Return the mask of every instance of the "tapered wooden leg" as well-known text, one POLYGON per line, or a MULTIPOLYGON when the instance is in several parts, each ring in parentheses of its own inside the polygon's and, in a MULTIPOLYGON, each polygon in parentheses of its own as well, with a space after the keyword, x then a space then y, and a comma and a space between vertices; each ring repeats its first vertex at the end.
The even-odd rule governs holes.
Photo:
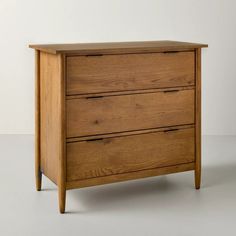
POLYGON ((38 50, 36 50, 35 53, 35 174, 36 186, 36 190, 39 191, 41 190, 42 174, 40 166, 40 154, 41 156, 40 149, 40 85, 39 66, 39 60, 40 54, 38 50))
POLYGON ((196 167, 195 172, 195 187, 196 189, 200 189, 201 183, 201 167, 197 165, 199 167, 196 167))
POLYGON ((42 177, 42 172, 36 167, 35 173, 36 185, 36 189, 37 191, 41 191, 42 177))
POLYGON ((66 155, 66 135, 65 130, 66 130, 65 107, 65 96, 66 98, 65 89, 65 69, 64 71, 65 64, 65 60, 66 60, 64 55, 60 55, 60 74, 61 72, 60 81, 61 81, 60 85, 60 89, 61 93, 59 102, 60 106, 60 128, 59 147, 60 151, 59 152, 59 166, 58 185, 59 201, 59 205, 60 213, 64 213, 65 211, 66 197, 66 163, 65 159, 66 155))
POLYGON ((196 189, 200 189, 201 181, 201 49, 196 49, 195 53, 196 61, 196 81, 195 104, 196 108, 195 119, 195 146, 196 144, 195 151, 196 158, 195 161, 195 187, 196 189))
POLYGON ((66 195, 66 189, 64 188, 59 187, 58 189, 59 199, 59 207, 60 213, 64 213, 65 211, 66 195))

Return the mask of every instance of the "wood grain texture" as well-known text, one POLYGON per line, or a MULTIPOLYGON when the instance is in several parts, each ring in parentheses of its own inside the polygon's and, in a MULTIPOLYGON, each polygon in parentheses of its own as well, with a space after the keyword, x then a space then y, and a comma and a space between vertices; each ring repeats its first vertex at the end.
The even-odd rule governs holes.
POLYGON ((40 55, 40 126, 41 160, 41 167, 44 174, 51 179, 54 183, 58 183, 59 165, 59 159, 61 147, 61 141, 60 139, 62 130, 61 129, 61 116, 60 95, 61 77, 60 66, 61 68, 60 59, 60 55, 46 54, 48 53, 41 52, 40 55))
POLYGON ((36 186, 36 190, 39 191, 41 190, 42 178, 42 174, 40 164, 40 154, 41 156, 40 147, 40 53, 37 49, 35 52, 35 174, 36 186))
POLYGON ((194 90, 179 90, 181 91, 164 92, 118 96, 113 96, 89 99, 83 98, 79 99, 67 100, 67 138, 71 137, 92 135, 135 130, 154 128, 176 125, 190 124, 194 124, 194 90))
POLYGON ((41 177, 43 173, 58 186, 59 208, 61 213, 65 213, 66 190, 71 189, 154 176, 193 170, 195 171, 195 187, 199 190, 201 181, 201 48, 208 45, 171 41, 154 41, 150 42, 140 42, 75 44, 31 45, 30 47, 35 48, 36 70, 35 93, 35 163, 36 189, 41 190, 41 177))
POLYGON ((89 56, 67 57, 67 95, 94 93, 144 89, 173 87, 194 85, 195 67, 195 62, 194 51, 189 52, 169 53, 132 54, 97 56, 89 56))
POLYGON ((55 55, 42 52, 40 54, 40 135, 40 139, 41 167, 44 174, 55 183, 58 185, 59 208, 61 213, 64 213, 65 209, 66 189, 65 145, 66 141, 65 132, 65 90, 64 67, 65 59, 63 55, 55 55))
POLYGON ((155 176, 163 175, 181 172, 187 171, 194 170, 195 166, 195 162, 191 163, 183 164, 172 166, 164 167, 146 170, 143 170, 134 172, 126 173, 115 175, 106 176, 95 178, 80 180, 67 182, 67 189, 70 189, 79 188, 92 186, 105 184, 118 182, 137 179, 155 176))
POLYGON ((59 137, 59 162, 58 185, 59 205, 60 213, 64 213, 65 211, 66 195, 66 114, 65 109, 66 111, 65 94, 65 57, 64 55, 60 55, 59 60, 59 71, 60 75, 59 80, 59 91, 58 91, 60 95, 59 98, 59 131, 60 131, 58 135, 59 137))
POLYGON ((100 140, 76 142, 67 144, 67 181, 99 177, 142 170, 193 162, 195 158, 195 145, 194 128, 189 129, 179 130, 174 130, 167 132, 160 132, 120 137, 108 138, 100 140))
POLYGON ((195 115, 195 122, 196 124, 195 128, 196 142, 195 147, 196 151, 195 156, 196 154, 195 176, 195 188, 198 189, 200 188, 201 182, 201 49, 197 49, 196 52, 196 84, 195 103, 196 108, 195 115))
POLYGON ((176 51, 191 50, 196 48, 207 47, 207 45, 203 44, 183 42, 171 41, 166 40, 164 41, 159 41, 125 42, 101 43, 87 43, 65 44, 55 44, 33 45, 29 45, 29 47, 42 51, 55 54, 57 53, 74 54, 82 55, 93 54, 107 54, 140 53, 160 52, 163 51, 176 51))

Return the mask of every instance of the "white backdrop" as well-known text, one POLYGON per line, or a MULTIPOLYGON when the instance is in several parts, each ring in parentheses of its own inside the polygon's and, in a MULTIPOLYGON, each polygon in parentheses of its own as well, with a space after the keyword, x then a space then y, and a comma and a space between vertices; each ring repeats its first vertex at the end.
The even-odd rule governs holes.
POLYGON ((34 133, 34 51, 27 48, 29 43, 62 43, 118 41, 161 40, 165 39, 209 43, 209 49, 203 49, 202 69, 203 85, 203 134, 213 134, 218 135, 225 134, 236 135, 236 108, 234 104, 236 100, 236 25, 236 0, 83 0, 0 0, 0 129, 0 133, 23 133, 30 134, 34 133))

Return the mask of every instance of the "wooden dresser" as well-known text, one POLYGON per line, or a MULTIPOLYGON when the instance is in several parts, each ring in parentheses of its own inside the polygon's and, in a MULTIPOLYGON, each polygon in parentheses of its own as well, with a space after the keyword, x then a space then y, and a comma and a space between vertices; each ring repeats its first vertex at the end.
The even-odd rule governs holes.
POLYGON ((55 183, 58 187, 60 213, 65 211, 66 190, 70 189, 173 173, 194 170, 195 174, 195 188, 200 189, 201 167, 201 48, 208 45, 170 41, 152 41, 145 42, 79 44, 29 45, 36 51, 36 136, 35 151, 36 188, 40 191, 42 173, 55 183))

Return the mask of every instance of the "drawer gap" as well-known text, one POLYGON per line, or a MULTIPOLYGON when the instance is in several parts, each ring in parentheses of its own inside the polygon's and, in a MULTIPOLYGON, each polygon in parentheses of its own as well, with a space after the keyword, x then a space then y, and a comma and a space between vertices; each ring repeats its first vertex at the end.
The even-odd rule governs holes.
POLYGON ((89 98, 87 99, 94 98, 108 97, 115 96, 119 96, 141 94, 153 93, 166 92, 166 93, 171 92, 176 92, 186 90, 190 90, 195 89, 195 85, 190 85, 188 86, 173 87, 159 88, 146 89, 134 90, 115 91, 97 93, 91 94, 93 93, 87 94, 83 94, 67 95, 66 98, 67 100, 85 98, 89 98))
POLYGON ((104 139, 118 137, 131 136, 135 135, 139 135, 149 133, 164 132, 168 130, 174 130, 174 131, 187 129, 192 128, 196 127, 195 126, 194 124, 187 124, 185 125, 181 125, 178 127, 167 127, 157 128, 145 129, 129 131, 120 132, 110 133, 101 134, 86 136, 68 137, 67 139, 67 143, 77 142, 93 140, 104 139))

